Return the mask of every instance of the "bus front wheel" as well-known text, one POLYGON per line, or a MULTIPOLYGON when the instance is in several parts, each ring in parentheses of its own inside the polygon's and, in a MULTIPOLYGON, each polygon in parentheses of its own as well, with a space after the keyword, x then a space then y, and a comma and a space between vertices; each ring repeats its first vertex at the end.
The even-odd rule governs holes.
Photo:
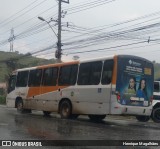
POLYGON ((70 118, 71 116, 72 110, 70 102, 67 100, 66 100, 62 101, 62 103, 60 105, 60 112, 61 118, 66 119, 70 118))
POLYGON ((17 109, 17 112, 22 113, 23 111, 23 104, 22 100, 18 100, 16 105, 17 109))
POLYGON ((136 115, 136 119, 141 122, 145 122, 149 121, 150 117, 151 116, 142 116, 138 115, 137 117, 136 115))
POLYGON ((160 123, 160 108, 156 108, 154 109, 153 109, 151 117, 154 122, 159 123, 160 123))

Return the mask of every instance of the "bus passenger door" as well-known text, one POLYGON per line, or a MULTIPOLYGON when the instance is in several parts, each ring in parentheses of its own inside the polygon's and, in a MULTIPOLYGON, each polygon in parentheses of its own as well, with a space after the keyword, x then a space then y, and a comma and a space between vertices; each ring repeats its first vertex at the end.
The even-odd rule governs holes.
POLYGON ((58 104, 57 99, 57 91, 58 89, 57 82, 58 68, 56 67, 48 67, 43 70, 43 75, 41 87, 41 99, 44 112, 45 111, 57 111, 54 109, 56 109, 58 104))
POLYGON ((38 107, 38 101, 40 97, 41 91, 41 81, 42 73, 42 69, 32 69, 34 70, 30 70, 29 76, 28 87, 29 85, 27 98, 28 106, 32 109, 37 109, 38 107))

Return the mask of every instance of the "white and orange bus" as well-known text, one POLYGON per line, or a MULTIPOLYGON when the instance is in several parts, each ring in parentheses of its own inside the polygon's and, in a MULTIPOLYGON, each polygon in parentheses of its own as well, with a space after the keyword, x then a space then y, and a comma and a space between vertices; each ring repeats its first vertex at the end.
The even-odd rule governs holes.
POLYGON ((79 115, 88 115, 91 120, 99 120, 104 119, 106 115, 135 115, 139 121, 147 121, 152 111, 153 84, 154 80, 154 74, 153 65, 150 61, 140 57, 128 55, 116 55, 103 58, 100 58, 82 61, 77 61, 53 64, 21 69, 14 71, 9 80, 8 87, 8 92, 6 100, 8 107, 16 107, 18 111, 31 110, 41 110, 45 115, 49 115, 52 112, 59 112, 62 118, 75 118, 79 115))

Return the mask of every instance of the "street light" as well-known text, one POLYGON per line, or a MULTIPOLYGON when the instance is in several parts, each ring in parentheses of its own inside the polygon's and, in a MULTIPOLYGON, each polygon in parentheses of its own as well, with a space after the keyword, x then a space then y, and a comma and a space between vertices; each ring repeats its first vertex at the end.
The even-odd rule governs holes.
POLYGON ((50 24, 51 21, 49 21, 49 22, 44 19, 45 18, 39 17, 37 18, 41 20, 41 21, 45 21, 49 26, 52 30, 56 37, 58 38, 57 34, 55 32, 50 24))
POLYGON ((44 18, 40 17, 37 18, 40 19, 42 21, 46 21, 44 18))
POLYGON ((57 38, 58 40, 57 45, 57 49, 55 53, 55 57, 60 60, 58 61, 61 61, 61 48, 59 48, 59 39, 57 35, 50 24, 50 23, 52 20, 52 19, 49 21, 47 21, 42 17, 39 16, 38 19, 42 21, 45 21, 49 26, 50 27, 57 38))

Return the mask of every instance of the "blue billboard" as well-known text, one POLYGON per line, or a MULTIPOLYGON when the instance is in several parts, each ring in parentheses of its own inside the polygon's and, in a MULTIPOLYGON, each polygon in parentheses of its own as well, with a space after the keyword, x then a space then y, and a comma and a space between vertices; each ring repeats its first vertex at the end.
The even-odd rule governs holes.
POLYGON ((119 101, 121 105, 140 106, 149 106, 150 104, 150 102, 153 96, 153 89, 154 75, 153 64, 149 61, 145 59, 139 57, 131 56, 126 56, 122 55, 124 56, 118 56, 117 70, 117 74, 116 91, 119 93, 120 97, 119 101))

